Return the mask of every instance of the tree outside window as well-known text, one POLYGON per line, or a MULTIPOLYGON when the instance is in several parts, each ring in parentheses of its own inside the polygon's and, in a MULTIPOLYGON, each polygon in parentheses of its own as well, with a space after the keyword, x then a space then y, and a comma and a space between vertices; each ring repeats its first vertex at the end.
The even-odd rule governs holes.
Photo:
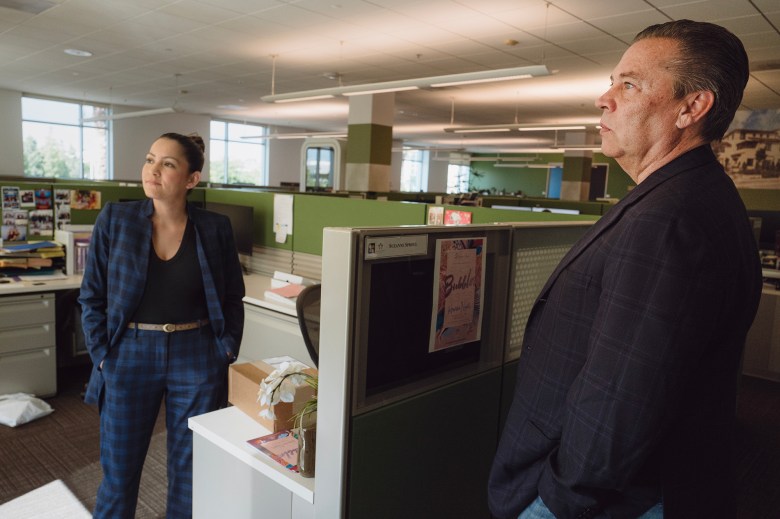
POLYGON ((418 192, 427 190, 428 184, 429 152, 425 150, 420 150, 408 149, 403 151, 403 157, 401 173, 401 182, 400 191, 405 192, 418 192))
POLYGON ((470 171, 470 164, 463 164, 451 163, 448 165, 447 182, 447 193, 453 194, 462 193, 466 193, 469 191, 470 171))
POLYGON ((263 126, 214 120, 210 124, 209 168, 210 182, 228 184, 268 185, 268 178, 266 164, 266 156, 267 150, 265 142, 261 137, 267 134, 267 128, 263 126))
POLYGON ((24 176, 29 177, 102 180, 110 178, 109 169, 109 126, 107 121, 83 121, 94 116, 108 115, 109 111, 107 107, 80 103, 30 97, 24 96, 22 100, 22 118, 24 149, 24 176))

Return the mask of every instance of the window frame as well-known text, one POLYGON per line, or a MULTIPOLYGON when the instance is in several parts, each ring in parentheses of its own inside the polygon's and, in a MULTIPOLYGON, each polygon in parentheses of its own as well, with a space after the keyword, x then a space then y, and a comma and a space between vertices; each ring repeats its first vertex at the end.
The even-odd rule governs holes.
POLYGON ((269 166, 269 148, 267 136, 270 132, 270 128, 259 123, 243 122, 219 118, 211 118, 209 124, 210 131, 208 156, 209 160, 209 183, 219 184, 228 186, 235 185, 268 186, 270 181, 269 166), (262 151, 261 170, 254 183, 241 182, 231 183, 228 176, 230 162, 229 143, 249 144, 259 146, 262 151), (237 125, 246 127, 257 128, 259 136, 259 142, 248 139, 242 139, 230 138, 230 125, 237 125), (224 175, 223 180, 215 180, 213 167, 211 167, 215 141, 222 143, 222 168, 224 175), (222 136, 215 138, 214 129, 214 123, 224 124, 224 132, 222 136))
POLYGON ((59 177, 50 175, 40 176, 29 175, 27 169, 23 167, 22 176, 27 179, 54 178, 60 178, 64 180, 90 181, 95 180, 113 180, 113 150, 112 146, 113 126, 110 119, 106 119, 103 125, 96 121, 85 122, 85 107, 91 107, 94 113, 110 117, 112 111, 109 105, 92 102, 84 102, 76 100, 28 94, 23 93, 21 97, 21 116, 23 148, 22 152, 23 162, 27 162, 26 152, 24 148, 26 123, 78 129, 79 150, 78 165, 78 176, 59 177), (34 118, 26 118, 24 109, 25 99, 59 103, 78 106, 79 118, 78 124, 34 118), (96 129, 105 131, 105 176, 93 175, 89 178, 85 177, 85 162, 86 150, 85 129, 96 129))
POLYGON ((402 160, 400 182, 399 190, 403 192, 422 192, 427 191, 429 183, 430 155, 429 150, 424 150, 412 148, 405 148, 402 152, 402 160), (411 163, 419 166, 419 181, 416 189, 404 189, 405 179, 405 174, 409 175, 409 170, 406 166, 411 163), (411 158, 406 155, 419 155, 419 158, 411 158))

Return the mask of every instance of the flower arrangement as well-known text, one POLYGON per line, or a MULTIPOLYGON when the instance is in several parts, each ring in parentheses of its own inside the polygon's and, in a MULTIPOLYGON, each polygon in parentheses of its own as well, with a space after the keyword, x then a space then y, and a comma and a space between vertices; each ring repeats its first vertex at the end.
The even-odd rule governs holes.
POLYGON ((294 416, 295 428, 300 428, 304 419, 317 412, 317 399, 318 377, 305 372, 308 367, 300 362, 283 362, 280 366, 259 383, 258 400, 263 408, 259 416, 272 420, 277 419, 273 407, 281 402, 290 403, 294 401, 296 389, 305 383, 314 389, 314 394, 294 416))

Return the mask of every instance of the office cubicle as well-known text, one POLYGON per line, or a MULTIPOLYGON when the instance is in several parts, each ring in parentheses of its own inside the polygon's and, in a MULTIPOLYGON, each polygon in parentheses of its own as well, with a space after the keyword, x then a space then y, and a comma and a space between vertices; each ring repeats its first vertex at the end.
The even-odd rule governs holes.
POLYGON ((514 374, 525 324, 536 295, 560 259, 587 228, 589 222, 424 227, 356 228, 325 229, 323 248, 323 302, 320 353, 318 444, 329 447, 318 451, 315 506, 318 517, 488 518, 486 486, 487 477, 514 385, 514 374), (445 291, 472 286, 449 308, 445 291), (447 324, 450 309, 455 318, 447 324))

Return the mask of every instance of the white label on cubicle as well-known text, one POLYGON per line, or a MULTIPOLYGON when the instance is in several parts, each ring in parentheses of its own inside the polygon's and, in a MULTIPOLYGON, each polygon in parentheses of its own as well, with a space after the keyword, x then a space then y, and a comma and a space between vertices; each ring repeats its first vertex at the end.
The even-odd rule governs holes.
POLYGON ((367 237, 365 241, 365 258, 366 260, 406 256, 425 255, 428 251, 428 237, 425 233, 418 235, 397 236, 377 237, 367 237))

